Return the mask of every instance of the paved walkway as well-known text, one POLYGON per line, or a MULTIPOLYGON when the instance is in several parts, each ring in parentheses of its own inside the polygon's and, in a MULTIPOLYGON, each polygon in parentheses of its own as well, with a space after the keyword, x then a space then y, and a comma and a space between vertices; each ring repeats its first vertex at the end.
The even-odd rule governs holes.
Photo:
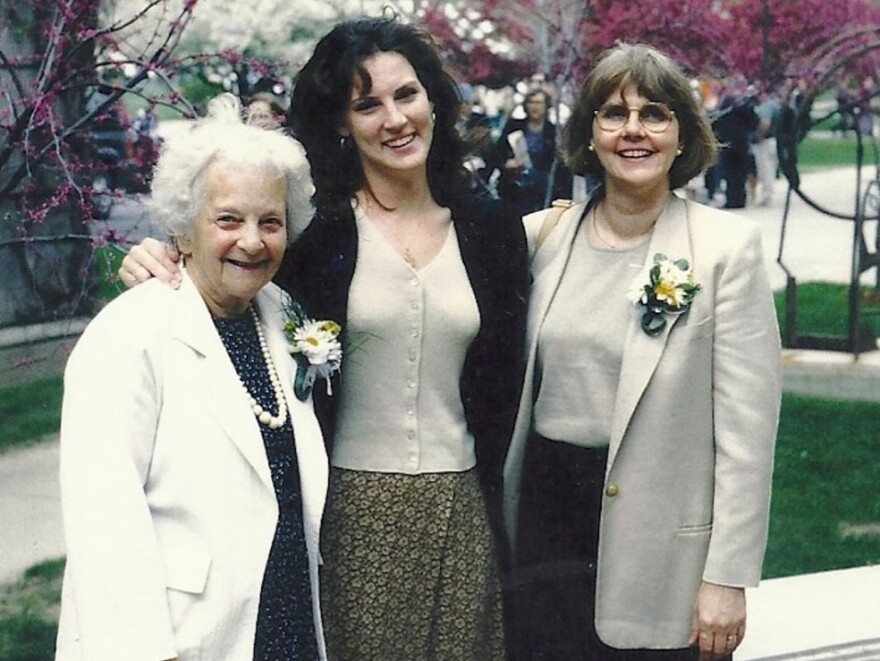
MULTIPOLYGON (((747 638, 735 657, 736 661, 822 661, 826 659, 880 660, 880 565, 876 566, 770 580, 748 594, 750 618, 747 638)), ((41 560, 64 555, 57 477, 58 445, 55 440, 0 456, 0 583, 16 580, 24 569, 41 560)), ((784 351, 786 391, 880 402, 880 351, 861 354, 857 360, 850 354, 804 351, 784 351)), ((848 282, 852 236, 851 224, 818 215, 800 200, 794 200, 784 257, 799 281, 820 280, 848 282)), ((768 273, 774 288, 785 286, 784 272, 775 262, 779 247, 784 182, 780 182, 775 206, 734 211, 762 223, 768 273)), ((813 191, 823 202, 844 213, 852 208, 853 170, 841 170, 804 176, 804 188, 813 191)), ((29 364, 27 352, 35 359, 50 345, 34 345, 24 350, 24 364, 29 364)), ((49 353, 63 358, 67 341, 59 341, 49 353)))
MULTIPOLYGON (((853 236, 853 223, 828 216, 816 211, 796 195, 792 194, 782 257, 782 261, 799 283, 820 280, 843 283, 849 282, 851 269, 853 236)), ((772 288, 776 290, 786 286, 785 272, 778 262, 784 205, 788 181, 780 179, 777 184, 774 200, 769 206, 732 210, 732 213, 753 219, 759 223, 762 229, 766 265, 772 288)), ((816 202, 834 212, 852 215, 855 209, 855 168, 840 168, 803 174, 800 188, 816 202)), ((875 244, 877 222, 867 222, 866 235, 869 246, 875 244)), ((863 190, 871 170, 863 169, 863 190)), ((870 284, 873 279, 865 275, 863 282, 870 284)))
POLYGON ((20 577, 23 571, 39 561, 64 556, 64 551, 58 478, 59 447, 57 439, 13 451, 0 457, 0 555, 0 583, 7 583, 20 577))

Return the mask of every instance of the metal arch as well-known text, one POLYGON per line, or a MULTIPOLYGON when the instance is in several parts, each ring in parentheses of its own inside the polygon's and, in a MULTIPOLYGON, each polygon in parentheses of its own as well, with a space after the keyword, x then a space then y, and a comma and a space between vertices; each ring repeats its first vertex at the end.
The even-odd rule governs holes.
MULTIPOLYGON (((875 235, 873 250, 869 249, 865 234, 865 221, 880 219, 880 146, 873 133, 870 137, 873 158, 874 172, 862 193, 862 171, 864 164, 864 136, 856 128, 856 187, 853 214, 846 214, 828 209, 814 200, 801 189, 797 161, 798 146, 813 125, 837 114, 837 110, 813 122, 809 114, 815 97, 826 89, 835 74, 857 58, 880 48, 880 37, 863 41, 868 35, 880 35, 880 25, 852 30, 839 36, 818 49, 811 59, 813 72, 820 72, 805 94, 803 102, 794 114, 786 128, 787 133, 778 135, 780 167, 789 183, 785 204, 777 262, 786 274, 786 310, 783 343, 788 347, 852 352, 857 357, 859 353, 877 349, 877 341, 872 331, 860 321, 861 298, 860 277, 868 269, 880 267, 880 224, 875 235), (853 222, 853 235, 848 303, 849 311, 846 337, 803 335, 797 334, 797 284, 794 276, 782 259, 792 192, 797 194, 804 202, 818 211, 833 218, 853 222), (801 126, 809 127, 799 135, 797 128, 801 126)), ((876 289, 880 293, 880 268, 877 269, 876 289)), ((869 101, 880 93, 873 92, 869 101)))

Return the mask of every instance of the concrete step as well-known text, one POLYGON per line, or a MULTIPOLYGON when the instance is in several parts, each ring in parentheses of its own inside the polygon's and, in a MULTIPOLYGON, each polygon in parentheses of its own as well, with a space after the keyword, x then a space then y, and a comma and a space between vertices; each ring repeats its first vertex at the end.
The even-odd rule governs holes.
POLYGON ((747 590, 747 614, 746 634, 742 644, 734 655, 734 661, 823 661, 827 660, 880 661, 880 565, 867 566, 766 580, 756 588, 747 590))
POLYGON ((880 638, 872 640, 857 641, 825 647, 813 650, 773 656, 769 657, 762 657, 755 661, 877 661, 880 657, 880 638))

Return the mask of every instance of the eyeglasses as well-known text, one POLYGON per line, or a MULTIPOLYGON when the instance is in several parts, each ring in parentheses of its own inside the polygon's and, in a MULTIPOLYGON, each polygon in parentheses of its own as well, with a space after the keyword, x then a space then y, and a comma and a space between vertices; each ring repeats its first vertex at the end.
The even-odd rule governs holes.
POLYGON ((674 111, 664 104, 659 102, 649 102, 640 107, 629 107, 619 104, 605 104, 593 113, 600 129, 610 132, 621 130, 627 123, 631 113, 636 112, 639 122, 644 129, 652 133, 661 133, 669 127, 675 115, 674 111))

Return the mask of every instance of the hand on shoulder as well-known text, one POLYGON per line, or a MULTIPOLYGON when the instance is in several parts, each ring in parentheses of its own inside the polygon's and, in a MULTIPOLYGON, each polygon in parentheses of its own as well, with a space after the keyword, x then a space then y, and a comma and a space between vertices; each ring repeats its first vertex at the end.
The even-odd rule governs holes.
POLYGON ((148 237, 139 244, 134 246, 122 261, 118 274, 120 279, 126 287, 130 288, 142 283, 154 277, 176 289, 180 286, 182 276, 179 262, 180 256, 175 248, 167 244, 148 237))

